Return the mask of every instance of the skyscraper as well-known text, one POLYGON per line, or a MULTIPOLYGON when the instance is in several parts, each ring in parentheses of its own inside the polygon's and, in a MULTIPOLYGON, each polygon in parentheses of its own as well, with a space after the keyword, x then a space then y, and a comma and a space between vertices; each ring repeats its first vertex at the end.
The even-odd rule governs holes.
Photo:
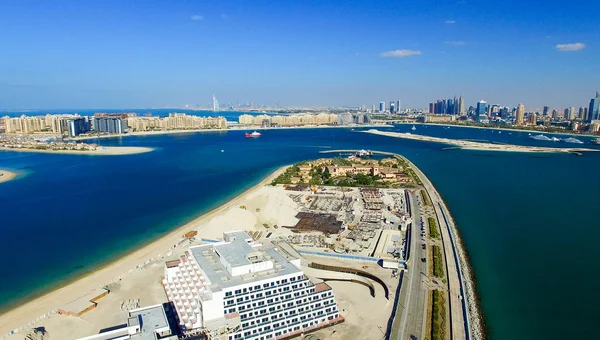
POLYGON ((386 108, 386 103, 383 101, 382 100, 379 104, 379 112, 384 112, 386 108))
POLYGON ((401 112, 401 102, 402 101, 398 100, 396 102, 396 112, 399 113, 401 112))
POLYGON ((515 123, 518 125, 523 125, 524 117, 524 104, 520 103, 517 107, 515 123))
POLYGON ((436 103, 429 103, 429 113, 431 114, 435 114, 436 112, 436 103))
POLYGON ((481 101, 477 103, 477 115, 485 115, 487 112, 487 102, 483 100, 481 100, 481 101))
POLYGON ((463 115, 467 112, 465 110, 464 99, 462 95, 459 98, 459 109, 458 107, 459 112, 457 112, 461 115, 463 115))
POLYGON ((580 107, 579 110, 579 116, 578 118, 584 121, 585 121, 589 118, 587 116, 588 114, 588 108, 584 107, 580 107))
POLYGON ((391 115, 392 114, 396 113, 396 108, 395 103, 394 101, 390 101, 389 107, 389 111, 391 115))
POLYGON ((543 116, 548 116, 549 112, 550 114, 549 110, 550 108, 548 106, 544 106, 543 111, 543 116))
POLYGON ((596 120, 600 119, 599 117, 600 103, 600 94, 597 90, 596 93, 596 97, 591 99, 588 112, 588 121, 596 120))

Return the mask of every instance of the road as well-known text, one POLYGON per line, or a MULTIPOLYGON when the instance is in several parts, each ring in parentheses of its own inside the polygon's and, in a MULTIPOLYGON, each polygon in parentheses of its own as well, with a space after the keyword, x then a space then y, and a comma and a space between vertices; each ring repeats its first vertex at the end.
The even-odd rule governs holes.
POLYGON ((410 194, 410 201, 412 217, 413 221, 411 225, 410 259, 408 262, 408 273, 405 277, 398 303, 399 317, 396 318, 394 325, 399 331, 396 339, 401 340, 417 338, 421 340, 424 327, 425 302, 426 294, 423 282, 422 273, 426 273, 426 263, 421 262, 421 258, 426 257, 426 253, 421 246, 422 243, 420 234, 421 230, 421 216, 420 207, 415 198, 419 191, 410 194))

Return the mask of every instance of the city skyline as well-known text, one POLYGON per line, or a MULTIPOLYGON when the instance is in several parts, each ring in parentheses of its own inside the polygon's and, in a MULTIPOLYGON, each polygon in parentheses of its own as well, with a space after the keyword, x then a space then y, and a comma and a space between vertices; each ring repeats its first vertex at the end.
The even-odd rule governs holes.
POLYGON ((593 70, 600 29, 591 21, 579 20, 600 11, 599 5, 582 6, 572 3, 539 7, 536 1, 508 1, 495 5, 460 2, 433 3, 429 2, 410 3, 382 2, 373 7, 370 3, 311 2, 308 6, 263 2, 194 3, 176 2, 166 10, 161 2, 149 1, 142 6, 114 1, 86 4, 70 1, 47 3, 35 0, 26 3, 6 2, 0 4, 0 40, 6 48, 1 56, 0 109, 21 109, 178 107, 199 104, 208 106, 212 94, 216 95, 222 103, 240 101, 311 107, 368 105, 384 98, 400 98, 404 107, 425 107, 431 98, 441 98, 448 93, 461 93, 473 103, 482 98, 489 102, 515 106, 522 101, 527 107, 579 107, 589 102, 590 92, 599 88, 593 70), (528 21, 531 12, 548 17, 560 16, 556 21, 528 21), (519 51, 507 54, 507 47, 519 51))

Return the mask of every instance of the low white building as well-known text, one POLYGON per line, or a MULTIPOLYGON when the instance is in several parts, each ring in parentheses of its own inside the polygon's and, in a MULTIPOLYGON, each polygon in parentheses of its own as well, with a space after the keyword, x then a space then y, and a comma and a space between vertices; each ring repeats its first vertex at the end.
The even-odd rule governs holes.
POLYGON ((292 258, 285 253, 270 245, 256 244, 247 233, 241 231, 225 232, 223 242, 190 247, 189 252, 179 260, 166 263, 163 283, 169 300, 175 305, 182 331, 186 334, 205 333, 213 339, 254 339, 258 340, 281 339, 337 323, 342 322, 343 318, 338 311, 334 295, 330 287, 324 283, 314 284, 305 276, 300 268, 300 259, 292 258))

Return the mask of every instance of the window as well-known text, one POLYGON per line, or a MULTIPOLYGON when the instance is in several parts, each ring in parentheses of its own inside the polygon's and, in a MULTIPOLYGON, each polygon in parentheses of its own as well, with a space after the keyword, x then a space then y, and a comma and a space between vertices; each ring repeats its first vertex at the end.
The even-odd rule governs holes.
POLYGON ((229 297, 232 296, 232 292, 230 291, 225 293, 225 297, 229 297))

